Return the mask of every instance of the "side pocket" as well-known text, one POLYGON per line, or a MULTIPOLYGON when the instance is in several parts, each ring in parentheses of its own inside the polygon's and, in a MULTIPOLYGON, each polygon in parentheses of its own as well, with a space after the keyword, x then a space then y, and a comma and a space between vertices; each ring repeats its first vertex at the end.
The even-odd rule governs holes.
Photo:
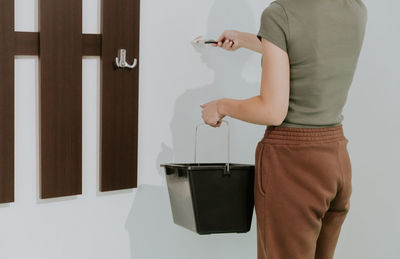
POLYGON ((350 180, 351 182, 352 174, 352 167, 351 162, 350 155, 348 151, 348 145, 349 141, 346 137, 346 142, 344 147, 345 151, 346 161, 347 162, 346 169, 347 169, 349 174, 350 180))
MULTIPOLYGON (((345 149, 347 162, 347 168, 349 171, 349 179, 351 183, 352 177, 352 166, 349 151, 348 153, 348 148, 346 143, 345 149)), ((347 142, 348 144, 348 141, 347 142)))
POLYGON ((264 143, 259 143, 259 145, 257 148, 256 166, 257 168, 256 172, 257 182, 257 187, 259 192, 264 196, 265 196, 266 192, 266 185, 267 175, 268 173, 265 164, 265 158, 266 160, 264 153, 268 149, 268 145, 264 143))
POLYGON ((349 209, 349 202, 352 192, 352 168, 351 164, 350 157, 347 147, 348 140, 344 140, 339 142, 339 146, 338 153, 339 162, 342 173, 342 187, 340 190, 339 198, 340 196, 342 200, 340 201, 341 206, 340 210, 348 211, 349 209))

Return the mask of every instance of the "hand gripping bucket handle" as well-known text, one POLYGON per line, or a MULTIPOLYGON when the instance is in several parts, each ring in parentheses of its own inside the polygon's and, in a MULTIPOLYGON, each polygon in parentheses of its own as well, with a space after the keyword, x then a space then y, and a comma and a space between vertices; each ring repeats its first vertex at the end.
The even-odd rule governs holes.
MULTIPOLYGON (((230 174, 229 168, 230 154, 229 150, 230 150, 229 144, 230 140, 230 130, 228 121, 224 120, 221 121, 224 122, 225 122, 227 126, 227 160, 226 167, 224 171, 224 174, 230 174)), ((209 125, 205 123, 200 123, 196 125, 195 142, 194 159, 194 163, 196 163, 197 143, 197 137, 198 127, 202 125, 209 125)))

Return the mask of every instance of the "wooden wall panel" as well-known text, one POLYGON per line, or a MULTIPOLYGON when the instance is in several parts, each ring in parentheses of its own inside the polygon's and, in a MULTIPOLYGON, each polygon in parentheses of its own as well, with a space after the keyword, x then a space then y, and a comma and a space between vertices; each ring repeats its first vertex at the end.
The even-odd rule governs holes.
MULTIPOLYGON (((40 51, 39 50, 40 32, 27 32, 15 31, 15 55, 39 55, 40 51)), ((101 56, 101 34, 82 34, 82 56, 101 56)))
POLYGON ((85 56, 100 56, 101 54, 101 42, 102 38, 100 34, 83 34, 82 37, 83 37, 82 48, 83 53, 81 53, 85 56))
POLYGON ((40 144, 41 198, 47 198, 79 194, 82 193, 82 63, 82 0, 39 0, 40 60, 40 144))
POLYGON ((0 0, 0 203, 13 202, 14 200, 14 0, 0 0))
POLYGON ((39 33, 37 32, 15 32, 15 55, 39 55, 39 33))
POLYGON ((101 155, 100 164, 101 175, 100 190, 105 191, 137 187, 137 147, 138 125, 138 79, 139 64, 133 69, 122 68, 115 69, 113 63, 118 53, 118 49, 127 49, 127 60, 131 65, 135 57, 139 61, 139 17, 140 5, 139 0, 102 0, 102 27, 101 25, 102 39, 101 80, 101 118, 100 127, 101 135, 100 139, 101 145, 100 151, 101 155))

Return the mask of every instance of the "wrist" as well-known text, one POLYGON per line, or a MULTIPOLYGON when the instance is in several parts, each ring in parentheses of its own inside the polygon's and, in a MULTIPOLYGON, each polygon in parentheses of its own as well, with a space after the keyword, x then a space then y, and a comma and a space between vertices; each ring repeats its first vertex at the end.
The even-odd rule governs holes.
POLYGON ((237 31, 237 36, 235 37, 239 40, 238 41, 239 48, 246 48, 249 46, 247 46, 248 44, 247 43, 246 32, 237 31))
POLYGON ((238 36, 237 36, 239 43, 239 47, 250 49, 251 42, 251 38, 249 38, 253 35, 247 32, 242 32, 238 31, 238 36))
POLYGON ((222 98, 217 101, 217 110, 219 114, 223 116, 227 116, 228 115, 226 109, 226 99, 228 98, 222 98))

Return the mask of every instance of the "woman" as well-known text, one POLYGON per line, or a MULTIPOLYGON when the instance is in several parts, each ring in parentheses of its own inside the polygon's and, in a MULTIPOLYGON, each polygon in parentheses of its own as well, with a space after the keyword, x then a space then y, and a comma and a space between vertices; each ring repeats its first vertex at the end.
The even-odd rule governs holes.
POLYGON ((251 123, 267 125, 264 136, 257 144, 255 155, 255 174, 254 193, 257 222, 257 249, 258 259, 326 259, 333 258, 341 227, 350 208, 350 198, 352 190, 351 177, 352 171, 347 147, 348 139, 344 136, 342 124, 343 118, 342 112, 353 77, 363 41, 367 17, 367 8, 361 0, 275 0, 262 12, 260 27, 257 35, 232 30, 224 32, 213 46, 218 46, 230 51, 240 48, 247 48, 262 54, 262 73, 260 95, 247 99, 239 100, 224 98, 212 101, 202 105, 202 120, 212 127, 220 127, 223 116, 228 116, 251 123))

